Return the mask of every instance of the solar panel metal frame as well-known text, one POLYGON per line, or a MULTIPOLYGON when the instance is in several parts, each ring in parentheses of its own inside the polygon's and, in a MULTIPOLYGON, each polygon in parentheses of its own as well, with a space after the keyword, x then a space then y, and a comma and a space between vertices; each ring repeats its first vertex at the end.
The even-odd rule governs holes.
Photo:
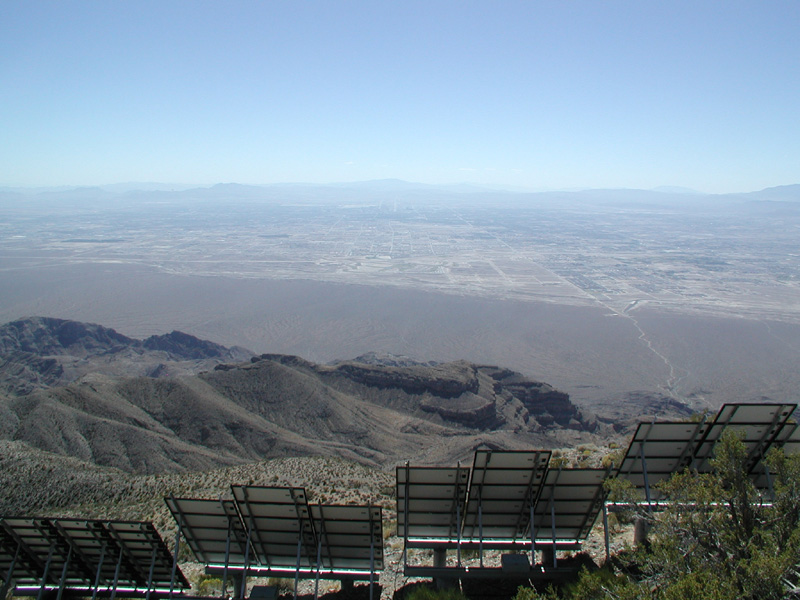
POLYGON ((780 436, 798 405, 789 403, 769 404, 741 403, 741 404, 724 404, 698 444, 696 451, 696 467, 699 472, 711 472, 710 461, 713 457, 715 448, 725 431, 730 429, 743 433, 743 440, 748 454, 746 468, 750 474, 773 445, 780 445, 780 436))
POLYGON ((396 468, 397 496, 397 535, 405 540, 407 546, 420 547, 435 547, 442 544, 458 543, 469 482, 470 469, 466 467, 414 467, 407 464, 396 468))
POLYGON ((502 548, 518 542, 530 542, 530 538, 525 535, 529 528, 531 509, 537 501, 545 475, 551 454, 549 450, 517 451, 495 450, 477 450, 475 454, 471 475, 467 502, 462 523, 462 544, 479 544, 484 548, 502 548))
POLYGON ((609 474, 609 469, 556 468, 548 470, 537 502, 534 509, 533 533, 537 544, 557 544, 567 542, 579 543, 585 540, 602 510, 605 493, 603 484, 609 474))
POLYGON ((290 569, 298 571, 313 569, 316 563, 316 539, 304 488, 248 486, 232 486, 233 495, 255 556, 250 556, 245 566, 249 569, 258 566, 267 571, 277 568, 285 570, 290 569))
POLYGON ((212 499, 180 498, 169 497, 165 499, 169 509, 178 524, 187 543, 199 562, 207 564, 223 564, 244 565, 247 542, 247 536, 234 500, 212 499))
POLYGON ((357 505, 327 505, 311 504, 310 509, 318 544, 319 568, 332 572, 345 572, 355 570, 373 573, 383 569, 383 544, 382 511, 379 506, 357 505))
POLYGON ((127 521, 105 521, 74 519, 52 519, 21 517, 3 517, 0 521, 3 530, 1 559, 5 577, 11 565, 10 559, 13 545, 20 547, 17 557, 22 559, 22 572, 16 569, 13 574, 16 590, 28 590, 46 587, 56 587, 86 592, 103 588, 128 588, 132 591, 179 587, 188 588, 189 584, 180 569, 174 568, 173 557, 151 523, 127 521), (146 555, 146 565, 141 559, 146 555))
POLYGON ((648 502, 662 500, 662 495, 654 486, 660 482, 667 479, 674 473, 693 465, 698 441, 706 432, 710 425, 704 421, 697 422, 658 422, 640 423, 637 428, 617 472, 617 476, 623 477, 632 483, 635 487, 644 491, 648 502))

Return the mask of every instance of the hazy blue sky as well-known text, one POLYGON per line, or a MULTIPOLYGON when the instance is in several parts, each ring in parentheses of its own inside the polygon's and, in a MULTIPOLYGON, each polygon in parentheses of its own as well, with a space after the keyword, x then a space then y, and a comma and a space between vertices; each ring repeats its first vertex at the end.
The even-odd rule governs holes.
POLYGON ((747 191, 800 181, 800 1, 502 1, 264 1, 258 2, 1 0, 0 11, 0 185, 98 184, 133 181, 216 183, 328 182, 394 178, 433 183, 472 182, 546 188, 686 186, 708 192, 747 191))

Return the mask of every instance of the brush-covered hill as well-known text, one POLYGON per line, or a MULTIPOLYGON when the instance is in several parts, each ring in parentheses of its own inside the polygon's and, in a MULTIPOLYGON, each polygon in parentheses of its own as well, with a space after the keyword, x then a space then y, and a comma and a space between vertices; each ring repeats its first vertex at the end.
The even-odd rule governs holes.
POLYGON ((449 462, 466 457, 479 444, 508 448, 539 446, 552 447, 589 436, 599 427, 597 421, 583 416, 566 395, 502 369, 460 362, 427 367, 381 367, 348 362, 332 366, 316 365, 295 357, 269 356, 193 376, 170 379, 89 375, 71 384, 4 399, 0 405, 4 424, 0 435, 46 451, 136 473, 200 470, 282 456, 337 456, 376 466, 387 466, 410 459, 426 463, 449 462))
POLYGON ((41 360, 80 361, 89 372, 65 385, 47 386, 44 376, 30 392, 0 394, 0 439, 23 442, 29 447, 132 473, 199 471, 284 456, 332 456, 385 468, 406 460, 432 464, 468 458, 476 446, 501 448, 554 447, 590 440, 610 429, 592 416, 583 414, 564 393, 504 368, 462 362, 437 364, 368 357, 321 366, 293 356, 263 355, 244 362, 220 363, 231 351, 178 333, 137 342, 100 326, 49 319, 32 319, 3 326, 2 360, 7 367, 23 353, 29 366, 41 360), (148 356, 157 351, 167 371, 171 369, 170 356, 183 360, 194 351, 195 361, 214 361, 214 369, 182 377, 116 376, 117 359, 102 362, 102 357, 125 355, 148 356))

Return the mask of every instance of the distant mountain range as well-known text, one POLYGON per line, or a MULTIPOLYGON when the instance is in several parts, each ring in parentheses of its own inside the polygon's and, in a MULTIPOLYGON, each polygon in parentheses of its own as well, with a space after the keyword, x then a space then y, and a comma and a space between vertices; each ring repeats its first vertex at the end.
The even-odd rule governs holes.
POLYGON ((427 184, 393 179, 322 184, 318 183, 284 183, 259 185, 230 183, 220 183, 213 185, 203 185, 145 182, 135 182, 90 186, 18 187, 0 186, 0 195, 38 196, 49 199, 64 198, 93 199, 148 195, 157 197, 167 195, 204 197, 267 198, 277 195, 301 196, 309 193, 338 196, 343 192, 370 193, 402 193, 419 194, 423 193, 456 194, 502 193, 510 195, 541 196, 556 194, 598 194, 616 193, 664 196, 731 197, 749 196, 754 198, 763 196, 765 200, 800 201, 800 184, 781 185, 757 191, 722 194, 708 194, 685 187, 665 185, 648 190, 629 188, 610 189, 550 190, 531 190, 513 186, 464 184, 427 184))

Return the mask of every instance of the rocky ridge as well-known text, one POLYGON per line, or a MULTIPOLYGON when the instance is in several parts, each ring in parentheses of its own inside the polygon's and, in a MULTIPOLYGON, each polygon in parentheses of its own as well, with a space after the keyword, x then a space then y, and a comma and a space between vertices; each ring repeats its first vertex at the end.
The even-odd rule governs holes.
POLYGON ((153 377, 171 377, 195 373, 212 368, 219 362, 245 360, 254 353, 241 348, 229 348, 177 331, 140 340, 130 338, 101 325, 44 317, 32 317, 11 322, 0 326, 0 391, 15 395, 24 395, 35 391, 72 382, 87 374, 97 372, 114 375, 141 375, 153 377))

